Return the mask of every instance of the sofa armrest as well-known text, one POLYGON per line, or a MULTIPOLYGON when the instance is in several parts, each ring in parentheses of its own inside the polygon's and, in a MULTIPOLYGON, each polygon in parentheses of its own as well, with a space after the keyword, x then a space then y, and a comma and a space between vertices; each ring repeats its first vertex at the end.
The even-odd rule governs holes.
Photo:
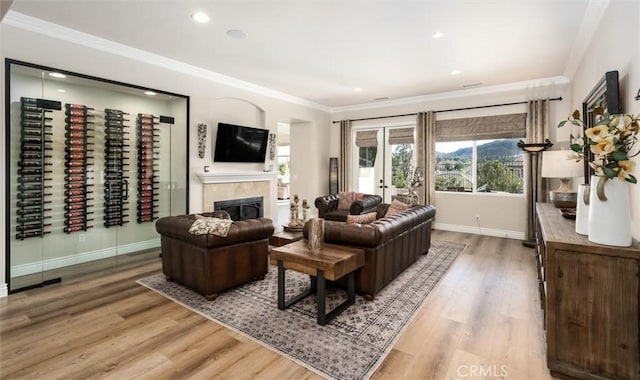
POLYGON ((365 195, 362 199, 356 200, 352 203, 350 207, 350 211, 349 211, 351 215, 358 215, 371 212, 375 212, 378 205, 382 203, 382 197, 378 195, 365 195))
POLYGON ((325 213, 337 210, 339 199, 337 195, 327 195, 316 198, 314 203, 318 211, 318 217, 322 219, 325 215, 325 213))

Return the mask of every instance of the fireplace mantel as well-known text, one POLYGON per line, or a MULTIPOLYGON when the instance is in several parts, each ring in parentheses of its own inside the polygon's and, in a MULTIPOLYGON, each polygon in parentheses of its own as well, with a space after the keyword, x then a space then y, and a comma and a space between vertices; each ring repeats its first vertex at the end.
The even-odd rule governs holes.
POLYGON ((228 172, 206 173, 198 175, 198 177, 203 184, 228 183, 248 182, 265 181, 269 181, 277 179, 277 172, 241 172, 228 172))

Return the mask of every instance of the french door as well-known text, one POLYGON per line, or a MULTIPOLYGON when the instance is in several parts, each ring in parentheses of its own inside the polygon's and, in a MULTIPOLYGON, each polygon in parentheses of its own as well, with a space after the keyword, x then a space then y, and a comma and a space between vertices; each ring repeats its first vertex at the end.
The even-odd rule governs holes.
POLYGON ((409 197, 409 188, 411 175, 415 167, 414 138, 415 126, 401 126, 354 129, 352 139, 354 145, 352 150, 353 154, 352 160, 353 184, 354 191, 370 194, 376 194, 382 196, 384 202, 390 203, 394 198, 405 202, 409 197))

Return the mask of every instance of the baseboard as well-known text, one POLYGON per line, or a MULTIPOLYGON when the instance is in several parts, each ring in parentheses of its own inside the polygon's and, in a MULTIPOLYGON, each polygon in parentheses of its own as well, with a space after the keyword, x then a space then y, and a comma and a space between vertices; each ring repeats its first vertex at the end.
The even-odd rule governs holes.
POLYGON ((6 283, 2 284, 0 284, 0 298, 7 297, 8 295, 8 284, 6 283))
POLYGON ((88 262, 116 256, 116 251, 118 255, 126 254, 160 247, 160 238, 150 240, 101 249, 62 257, 48 259, 31 263, 18 265, 11 267, 11 277, 17 277, 32 274, 88 262))
POLYGON ((434 229, 456 232, 460 232, 481 235, 490 236, 513 239, 520 240, 525 240, 524 232, 495 229, 487 228, 479 226, 475 226, 457 225, 452 224, 440 223, 436 222, 434 225, 434 229))

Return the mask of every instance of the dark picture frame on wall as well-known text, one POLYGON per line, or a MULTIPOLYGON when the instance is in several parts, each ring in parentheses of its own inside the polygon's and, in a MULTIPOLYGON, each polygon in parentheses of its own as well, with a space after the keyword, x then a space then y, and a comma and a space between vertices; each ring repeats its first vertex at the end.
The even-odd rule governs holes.
MULTIPOLYGON (((597 123, 595 109, 602 106, 606 112, 613 115, 622 113, 622 108, 619 93, 619 78, 618 71, 607 71, 604 76, 600 79, 589 93, 584 99, 582 104, 583 126, 584 130, 592 127, 597 123)), ((583 160, 584 164, 584 183, 589 184, 592 170, 588 165, 589 160, 583 160)), ((591 155, 593 154, 585 150, 585 154, 591 155)))

